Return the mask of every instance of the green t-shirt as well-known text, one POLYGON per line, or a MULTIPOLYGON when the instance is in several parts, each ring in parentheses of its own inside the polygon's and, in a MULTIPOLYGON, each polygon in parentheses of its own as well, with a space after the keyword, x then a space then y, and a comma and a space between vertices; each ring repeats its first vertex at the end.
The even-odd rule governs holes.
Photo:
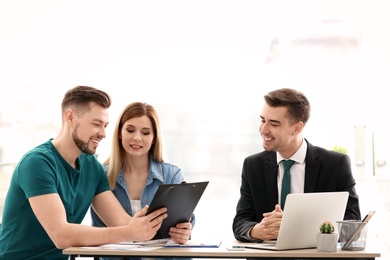
POLYGON ((51 259, 68 259, 68 255, 63 255, 62 250, 57 249, 35 216, 30 206, 28 198, 35 196, 54 193, 58 193, 66 210, 67 219, 68 223, 81 223, 90 206, 92 200, 94 196, 109 189, 107 178, 101 165, 95 156, 82 153, 77 159, 78 169, 71 167, 58 152, 49 140, 26 153, 15 168, 5 202, 0 233, 0 259, 51 259))

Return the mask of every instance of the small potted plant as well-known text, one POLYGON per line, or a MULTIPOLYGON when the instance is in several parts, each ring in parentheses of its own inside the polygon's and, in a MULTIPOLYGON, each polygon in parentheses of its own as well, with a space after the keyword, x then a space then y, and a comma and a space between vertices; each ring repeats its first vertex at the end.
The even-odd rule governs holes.
POLYGON ((337 250, 337 245, 338 237, 337 233, 334 233, 335 229, 333 224, 329 221, 326 221, 321 224, 319 229, 320 231, 321 232, 317 234, 317 251, 320 252, 336 252, 337 250))

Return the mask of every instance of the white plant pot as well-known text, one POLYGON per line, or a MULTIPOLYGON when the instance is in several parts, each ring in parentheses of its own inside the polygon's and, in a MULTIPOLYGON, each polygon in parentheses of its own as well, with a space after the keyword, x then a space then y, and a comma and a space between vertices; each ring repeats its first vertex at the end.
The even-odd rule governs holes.
POLYGON ((318 233, 316 238, 317 240, 317 251, 320 252, 336 252, 337 250, 338 234, 336 233, 328 234, 322 233, 318 233))

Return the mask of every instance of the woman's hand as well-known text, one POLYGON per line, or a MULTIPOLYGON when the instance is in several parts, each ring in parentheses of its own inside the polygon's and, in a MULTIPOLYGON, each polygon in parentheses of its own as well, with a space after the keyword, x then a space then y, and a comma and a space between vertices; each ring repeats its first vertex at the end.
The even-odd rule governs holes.
POLYGON ((172 241, 178 244, 185 244, 190 238, 191 234, 192 226, 190 222, 183 222, 185 223, 180 223, 175 226, 176 227, 171 227, 169 230, 169 235, 172 241))

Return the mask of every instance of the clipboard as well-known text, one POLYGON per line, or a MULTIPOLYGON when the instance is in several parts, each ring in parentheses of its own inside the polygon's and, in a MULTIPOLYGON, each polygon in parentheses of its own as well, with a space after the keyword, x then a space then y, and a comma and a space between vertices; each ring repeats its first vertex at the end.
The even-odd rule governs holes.
POLYGON ((160 208, 165 207, 167 208, 168 217, 164 219, 160 228, 153 239, 158 239, 169 238, 169 233, 168 235, 169 228, 174 226, 178 223, 190 221, 192 215, 209 182, 205 180, 205 182, 186 183, 174 184, 161 184, 157 190, 146 214, 148 214, 160 208))

